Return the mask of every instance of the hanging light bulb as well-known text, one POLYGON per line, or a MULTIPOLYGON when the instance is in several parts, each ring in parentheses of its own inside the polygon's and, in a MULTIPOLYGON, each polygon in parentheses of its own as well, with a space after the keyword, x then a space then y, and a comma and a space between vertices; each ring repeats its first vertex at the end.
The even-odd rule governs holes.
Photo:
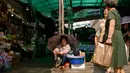
POLYGON ((85 27, 88 28, 88 26, 85 27))
POLYGON ((26 7, 27 12, 29 9, 29 7, 26 7))
POLYGON ((11 17, 15 16, 13 15, 15 14, 11 14, 11 17))
POLYGON ((24 21, 21 22, 24 23, 24 21))

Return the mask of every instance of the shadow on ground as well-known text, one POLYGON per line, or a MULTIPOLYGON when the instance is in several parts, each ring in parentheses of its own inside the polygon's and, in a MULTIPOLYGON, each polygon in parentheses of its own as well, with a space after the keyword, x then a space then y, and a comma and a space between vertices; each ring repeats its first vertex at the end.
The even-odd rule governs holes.
POLYGON ((104 73, 108 70, 107 69, 98 65, 94 65, 92 69, 93 69, 93 73, 104 73))
POLYGON ((54 63, 53 58, 52 56, 47 56, 43 58, 37 58, 30 60, 26 60, 23 62, 22 62, 17 66, 13 67, 7 71, 3 72, 6 73, 51 73, 50 67, 51 68, 52 68, 54 63))

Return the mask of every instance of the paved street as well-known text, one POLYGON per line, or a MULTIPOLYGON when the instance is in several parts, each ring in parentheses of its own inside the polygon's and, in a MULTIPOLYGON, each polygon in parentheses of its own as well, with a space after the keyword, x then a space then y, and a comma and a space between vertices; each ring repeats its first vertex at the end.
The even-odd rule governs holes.
MULTIPOLYGON (((40 62, 27 61, 22 63, 21 64, 21 65, 17 67, 15 67, 3 73, 105 73, 106 69, 103 69, 105 68, 95 66, 91 63, 86 63, 86 68, 81 70, 76 69, 78 70, 68 69, 64 71, 60 71, 62 70, 52 68, 52 63, 48 62, 44 63, 40 62)), ((129 65, 126 65, 125 68, 126 73, 130 73, 130 62, 129 65)))
MULTIPOLYGON (((91 63, 86 63, 86 68, 82 70, 75 69, 77 70, 71 69, 67 69, 69 70, 64 71, 64 73, 104 73, 106 72, 106 69, 101 67, 95 66, 91 63)), ((126 73, 130 73, 130 62, 128 66, 127 64, 125 67, 124 66, 126 73)), ((54 71, 53 69, 51 73, 58 73, 54 68, 54 71)), ((63 73, 63 71, 59 71, 59 73, 61 73, 63 73)))

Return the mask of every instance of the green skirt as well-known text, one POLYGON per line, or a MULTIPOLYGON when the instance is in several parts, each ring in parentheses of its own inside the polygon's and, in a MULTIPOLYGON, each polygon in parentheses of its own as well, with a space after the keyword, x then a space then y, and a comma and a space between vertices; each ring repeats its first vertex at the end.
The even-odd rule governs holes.
POLYGON ((122 36, 122 32, 118 30, 115 30, 112 37, 112 45, 114 48, 113 54, 112 57, 111 67, 124 67, 122 66, 127 65, 128 61, 127 63, 127 58, 126 53, 125 44, 122 36))

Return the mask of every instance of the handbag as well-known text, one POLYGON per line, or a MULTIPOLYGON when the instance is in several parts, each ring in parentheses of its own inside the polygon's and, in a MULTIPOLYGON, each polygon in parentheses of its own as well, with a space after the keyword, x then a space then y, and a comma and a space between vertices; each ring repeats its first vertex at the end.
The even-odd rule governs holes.
POLYGON ((101 43, 98 42, 97 47, 96 45, 95 49, 91 62, 105 67, 109 67, 111 63, 113 51, 113 49, 112 45, 105 44, 101 43))

